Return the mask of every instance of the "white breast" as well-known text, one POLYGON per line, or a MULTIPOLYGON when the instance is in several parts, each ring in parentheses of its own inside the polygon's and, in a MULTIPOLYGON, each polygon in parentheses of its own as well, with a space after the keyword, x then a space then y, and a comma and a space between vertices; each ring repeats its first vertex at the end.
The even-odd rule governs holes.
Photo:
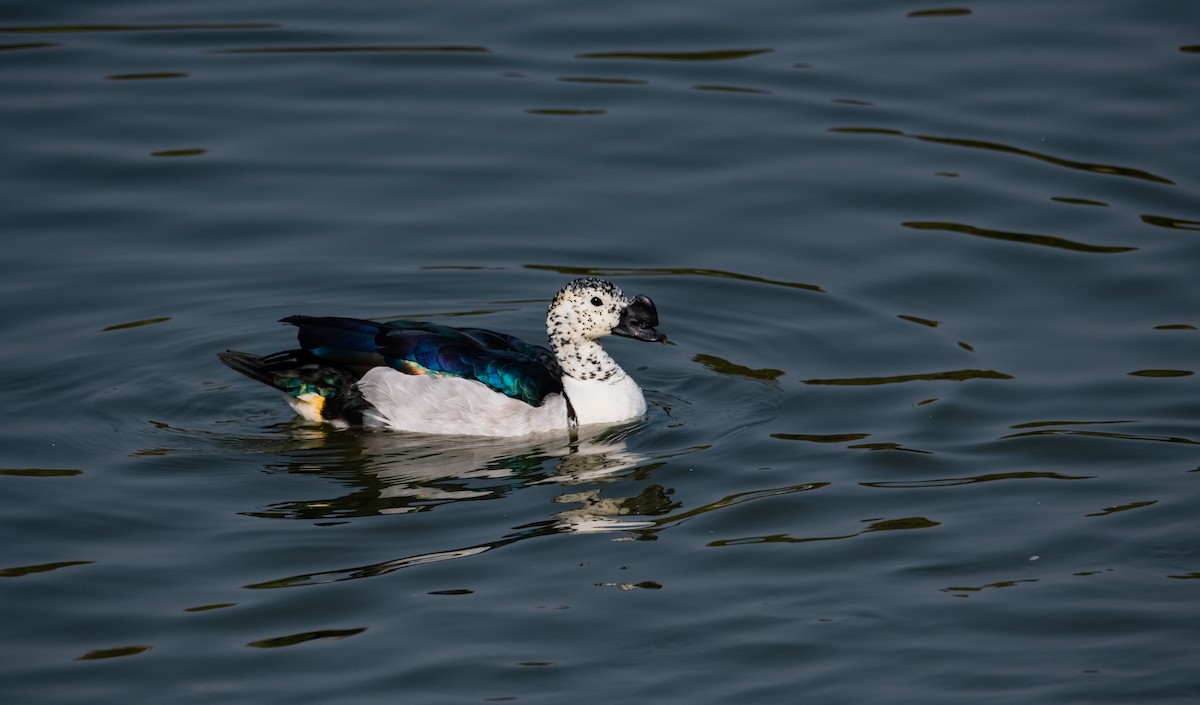
POLYGON ((611 424, 630 420, 644 415, 647 409, 645 400, 641 389, 629 376, 622 373, 604 381, 590 380, 578 380, 568 376, 563 377, 563 385, 580 425, 597 424, 611 424))

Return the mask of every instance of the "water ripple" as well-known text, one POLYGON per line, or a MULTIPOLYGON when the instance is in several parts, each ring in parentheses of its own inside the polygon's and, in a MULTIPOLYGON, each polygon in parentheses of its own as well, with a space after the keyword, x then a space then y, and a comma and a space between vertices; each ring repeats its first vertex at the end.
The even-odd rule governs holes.
POLYGON ((1200 231, 1200 221, 1191 220, 1148 214, 1139 216, 1144 223, 1151 225, 1171 229, 1181 230, 1200 231))
POLYGON ((75 469, 41 468, 0 468, 0 476, 19 477, 37 477, 41 478, 50 477, 62 477, 77 476, 83 474, 83 470, 75 469))
POLYGON ((274 648, 291 646, 319 639, 342 639, 365 632, 367 627, 362 628, 321 630, 259 640, 248 643, 247 646, 258 648, 274 648))
POLYGON ((1091 199, 1072 197, 1051 197, 1050 200, 1061 203, 1072 205, 1079 205, 1099 207, 1109 207, 1109 204, 1104 202, 1091 199))
POLYGON ((465 45, 363 45, 361 46, 310 46, 234 48, 213 50, 213 54, 334 54, 387 53, 491 53, 489 48, 481 46, 465 45))
POLYGON ((758 95, 770 95, 771 91, 764 89, 732 85, 708 84, 700 84, 693 86, 693 89, 703 91, 732 93, 758 95))
POLYGON ((491 542, 462 548, 422 553, 369 565, 297 575, 246 585, 245 589, 272 589, 318 585, 379 576, 388 574, 404 568, 478 555, 485 552, 533 535, 526 533, 491 542))
POLYGON ((170 321, 173 317, 167 316, 165 317, 158 317, 147 319, 110 325, 101 329, 101 332, 106 332, 140 327, 162 323, 170 321))
POLYGON ((973 379, 1012 380, 1013 376, 992 370, 976 370, 968 369, 964 370, 891 376, 850 378, 816 379, 802 380, 805 385, 865 386, 912 382, 913 381, 963 381, 973 379))
POLYGON ((698 354, 693 357, 693 361, 697 362, 712 371, 721 374, 763 381, 773 381, 785 374, 782 370, 768 368, 758 369, 751 368, 736 364, 719 357, 705 354, 698 354))
POLYGON ((893 129, 864 127, 835 127, 828 130, 835 133, 878 135, 903 137, 933 143, 964 148, 998 152, 1026 157, 1058 166, 1100 174, 1139 179, 1163 184, 1174 185, 1174 181, 1141 169, 1073 160, 1022 148, 983 140, 912 134, 893 129))
POLYGON ((1157 500, 1132 502, 1124 505, 1107 507, 1101 511, 1085 515, 1091 517, 1100 516, 1105 516, 1124 511, 1140 508, 1157 504, 1157 500))
POLYGON ((111 32, 170 31, 218 31, 276 29, 282 25, 274 23, 171 23, 167 24, 75 24, 32 26, 0 26, 0 32, 29 34, 40 33, 78 33, 111 32))
POLYGON ((747 545, 766 543, 803 543, 836 540, 853 538, 875 532, 932 528, 942 524, 924 517, 907 517, 898 519, 874 521, 866 529, 846 535, 811 537, 794 537, 787 534, 777 534, 712 541, 708 545, 714 547, 721 547, 747 545))
POLYGON ((152 647, 148 645, 138 645, 132 646, 93 650, 86 652, 76 660, 96 660, 122 657, 140 654, 149 651, 152 647))
POLYGON ((19 43, 0 44, 0 51, 23 50, 31 49, 52 48, 60 46, 57 42, 25 42, 19 43))
POLYGON ((76 566, 93 564, 95 561, 64 561, 52 563, 28 566, 24 566, 0 569, 0 577, 23 577, 28 575, 54 571, 63 568, 76 566))
POLYGON ((647 85, 649 81, 642 79, 579 76, 564 76, 557 79, 562 82, 590 84, 613 85, 647 85))
POLYGON ((817 443, 847 443, 863 439, 869 437, 870 433, 814 434, 803 434, 773 433, 769 437, 779 440, 798 441, 817 443))
POLYGON ((656 519, 653 523, 656 531, 676 526, 695 517, 742 504, 769 498, 792 495, 797 493, 817 490, 830 486, 829 482, 808 482, 794 485, 743 492, 731 495, 716 501, 701 505, 681 512, 656 519))
POLYGON ((1039 472, 1019 471, 1017 472, 991 473, 983 475, 958 478, 944 478, 927 480, 907 481, 895 481, 861 482, 861 486, 867 487, 889 489, 912 489, 950 487, 1006 480, 1044 479, 1065 480, 1080 480, 1095 479, 1095 476, 1070 475, 1054 472, 1039 472))
POLYGON ((183 78, 189 77, 188 73, 175 71, 171 72, 167 71, 161 71, 159 72, 129 73, 119 74, 112 74, 105 77, 108 80, 157 80, 183 78))
POLYGON ((585 53, 577 54, 575 58, 588 59, 612 59, 658 61, 689 61, 694 62, 735 60, 772 52, 770 48, 740 49, 682 52, 650 51, 618 51, 585 53))
POLYGON ((1091 437, 1123 440, 1146 441, 1183 444, 1190 445, 1200 445, 1200 441, 1197 441, 1183 437, 1158 435, 1117 433, 1071 429, 1048 429, 1044 430, 1031 431, 1003 436, 1001 440, 1006 439, 1036 436, 1051 436, 1058 435, 1091 437))
POLYGON ((953 594, 957 597, 966 597, 969 595, 953 593, 974 593, 989 589, 1013 587, 1023 583, 1034 583, 1039 582, 1039 579, 1016 579, 1012 580, 999 581, 975 587, 951 587, 943 588, 942 591, 953 594))
POLYGON ((550 116, 589 116, 604 115, 608 111, 601 109, 577 109, 555 108, 541 108, 539 109, 527 109, 526 113, 535 115, 550 116))
POLYGON ((956 232, 991 239, 1056 248, 1088 253, 1111 254, 1131 252, 1139 249, 1134 247, 1093 245, 1074 241, 1057 236, 1012 232, 982 228, 965 224, 949 222, 919 221, 909 221, 901 224, 905 227, 917 230, 956 232))
POLYGON ((955 17, 971 15, 973 10, 965 8, 939 8, 935 9, 927 9, 910 11, 906 16, 912 18, 943 17, 955 17))
POLYGON ((606 268, 527 264, 524 268, 542 271, 549 271, 572 276, 595 276, 599 277, 634 276, 665 276, 676 275, 726 278, 755 283, 765 284, 825 293, 824 289, 814 284, 776 280, 761 277, 714 269, 694 268, 606 268))

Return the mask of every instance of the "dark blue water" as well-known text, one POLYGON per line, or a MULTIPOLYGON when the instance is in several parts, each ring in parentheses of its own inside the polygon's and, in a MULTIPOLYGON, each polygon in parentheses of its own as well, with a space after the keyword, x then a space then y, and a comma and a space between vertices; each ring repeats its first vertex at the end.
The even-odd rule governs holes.
POLYGON ((1200 565, 1194 502, 1200 475, 1200 292, 1195 283, 1200 254, 1200 7, 1192 2, 994 1, 952 6, 884 3, 304 3, 10 2, 0 14, 0 209, 6 419, 0 425, 0 690, 12 702, 305 703, 447 702, 1190 703, 1200 698, 1195 662, 1200 565), (589 273, 655 299, 670 347, 615 340, 607 347, 648 392, 648 418, 578 442, 452 440, 315 428, 296 421, 277 396, 221 367, 214 354, 228 347, 266 353, 291 345, 288 314, 423 318, 542 339, 545 304, 563 282, 589 273))

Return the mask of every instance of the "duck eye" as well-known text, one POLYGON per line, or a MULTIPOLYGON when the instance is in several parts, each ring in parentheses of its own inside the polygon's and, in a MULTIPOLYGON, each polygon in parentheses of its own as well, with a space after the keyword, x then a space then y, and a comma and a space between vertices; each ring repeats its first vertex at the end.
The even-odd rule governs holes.
POLYGON ((602 300, 598 297, 592 297, 590 303, 594 306, 598 307, 602 305, 602 300))

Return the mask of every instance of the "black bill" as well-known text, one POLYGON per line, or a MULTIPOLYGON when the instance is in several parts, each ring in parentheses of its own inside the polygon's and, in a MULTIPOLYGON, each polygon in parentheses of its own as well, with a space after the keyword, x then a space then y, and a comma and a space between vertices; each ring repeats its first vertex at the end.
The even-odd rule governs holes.
POLYGON ((657 342, 668 343, 668 338, 655 329, 659 321, 655 305, 651 299, 644 295, 637 295, 622 312, 619 323, 613 330, 612 334, 649 342, 657 342))

